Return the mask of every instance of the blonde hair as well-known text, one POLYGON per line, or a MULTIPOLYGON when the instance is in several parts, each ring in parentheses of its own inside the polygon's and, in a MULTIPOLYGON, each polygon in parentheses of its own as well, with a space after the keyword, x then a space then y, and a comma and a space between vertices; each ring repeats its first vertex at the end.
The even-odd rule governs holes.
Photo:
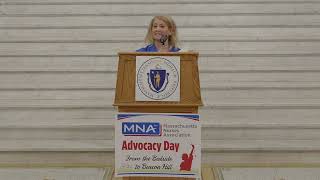
POLYGON ((177 29, 176 25, 174 21, 171 17, 167 16, 154 16, 149 25, 147 34, 145 38, 145 42, 151 44, 155 43, 154 42, 153 35, 152 37, 152 32, 153 24, 156 18, 157 19, 163 21, 168 27, 171 32, 171 34, 168 39, 169 46, 176 47, 177 47, 178 43, 178 36, 177 29))

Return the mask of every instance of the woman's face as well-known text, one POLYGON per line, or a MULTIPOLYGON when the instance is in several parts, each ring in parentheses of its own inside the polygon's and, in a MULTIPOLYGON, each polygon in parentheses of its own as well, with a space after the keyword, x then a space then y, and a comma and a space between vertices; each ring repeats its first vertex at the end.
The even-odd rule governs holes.
POLYGON ((162 36, 167 35, 167 36, 171 35, 171 31, 170 31, 168 26, 167 25, 164 21, 157 19, 155 19, 152 26, 152 36, 154 40, 158 40, 159 41, 162 36))

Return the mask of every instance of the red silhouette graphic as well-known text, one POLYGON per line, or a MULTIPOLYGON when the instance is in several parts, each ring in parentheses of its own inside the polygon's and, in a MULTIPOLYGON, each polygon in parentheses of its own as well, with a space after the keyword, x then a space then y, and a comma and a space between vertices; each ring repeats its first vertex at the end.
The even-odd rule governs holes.
POLYGON ((192 149, 189 155, 187 153, 183 153, 182 156, 182 160, 183 160, 180 165, 180 170, 190 171, 191 170, 193 158, 194 146, 195 145, 191 144, 192 145, 192 149))

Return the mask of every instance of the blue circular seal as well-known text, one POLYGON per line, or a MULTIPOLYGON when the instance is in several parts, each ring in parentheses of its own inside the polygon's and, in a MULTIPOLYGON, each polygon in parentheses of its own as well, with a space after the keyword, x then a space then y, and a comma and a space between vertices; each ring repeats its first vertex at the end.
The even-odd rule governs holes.
POLYGON ((162 57, 152 57, 143 63, 139 68, 136 79, 138 87, 142 94, 149 98, 153 100, 164 100, 171 96, 177 89, 180 80, 179 76, 179 72, 173 63, 167 59, 162 57))

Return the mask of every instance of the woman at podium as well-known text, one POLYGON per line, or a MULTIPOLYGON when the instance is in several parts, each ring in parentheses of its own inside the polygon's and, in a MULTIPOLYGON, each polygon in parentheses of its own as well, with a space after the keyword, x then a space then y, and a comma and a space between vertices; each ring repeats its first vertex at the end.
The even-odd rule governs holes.
POLYGON ((177 45, 178 40, 177 35, 177 30, 176 25, 172 18, 168 16, 154 16, 149 25, 147 34, 145 38, 145 42, 149 44, 148 45, 135 51, 139 52, 177 52, 181 50, 177 45))

